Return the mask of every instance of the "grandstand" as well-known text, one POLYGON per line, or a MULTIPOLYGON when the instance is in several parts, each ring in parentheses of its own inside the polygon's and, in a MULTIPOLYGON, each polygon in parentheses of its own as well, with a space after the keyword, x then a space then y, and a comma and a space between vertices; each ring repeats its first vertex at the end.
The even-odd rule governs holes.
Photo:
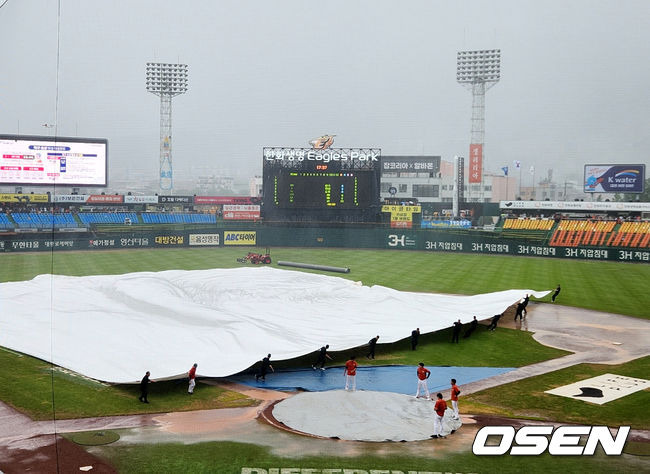
POLYGON ((555 229, 548 245, 565 247, 594 246, 647 248, 650 243, 650 222, 627 222, 617 223, 617 221, 566 220, 561 220, 555 229))
POLYGON ((133 212, 84 212, 77 214, 82 224, 89 226, 93 224, 114 224, 137 223, 139 222, 137 213, 133 212))
MULTIPOLYGON (((15 222, 17 227, 24 228, 46 229, 59 228, 75 228, 79 226, 73 215, 69 213, 55 213, 17 212, 11 214, 11 216, 15 222)), ((8 216, 4 215, 8 223, 10 223, 8 216)))
POLYGON ((147 212, 141 214, 142 222, 146 224, 158 224, 162 223, 167 224, 216 224, 216 218, 214 214, 180 213, 151 213, 147 212))
POLYGON ((611 234, 607 242, 607 246, 616 246, 640 248, 645 248, 650 247, 650 222, 625 222, 621 224, 616 234, 611 234))
POLYGON ((11 222, 8 216, 4 213, 0 213, 0 229, 12 229, 16 226, 11 222))

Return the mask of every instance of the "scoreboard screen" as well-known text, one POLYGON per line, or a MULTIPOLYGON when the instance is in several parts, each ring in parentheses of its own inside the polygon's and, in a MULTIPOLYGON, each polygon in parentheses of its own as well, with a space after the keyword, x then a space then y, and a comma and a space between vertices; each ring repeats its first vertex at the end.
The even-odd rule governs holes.
POLYGON ((376 172, 369 170, 352 170, 330 171, 326 170, 303 171, 279 168, 275 170, 269 180, 270 194, 265 193, 265 203, 278 208, 344 209, 362 209, 377 204, 373 191, 376 187, 373 182, 376 172))
POLYGON ((106 139, 7 135, 0 135, 0 184, 48 185, 95 186, 107 186, 107 161, 108 143, 106 139))

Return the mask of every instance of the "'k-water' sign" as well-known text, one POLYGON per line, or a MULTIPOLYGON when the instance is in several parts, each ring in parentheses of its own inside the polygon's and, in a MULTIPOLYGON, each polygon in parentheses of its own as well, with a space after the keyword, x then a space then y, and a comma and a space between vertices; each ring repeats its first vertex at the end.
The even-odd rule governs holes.
POLYGON ((601 193, 640 193, 644 192, 645 168, 645 164, 637 164, 633 165, 585 165, 584 192, 601 193))

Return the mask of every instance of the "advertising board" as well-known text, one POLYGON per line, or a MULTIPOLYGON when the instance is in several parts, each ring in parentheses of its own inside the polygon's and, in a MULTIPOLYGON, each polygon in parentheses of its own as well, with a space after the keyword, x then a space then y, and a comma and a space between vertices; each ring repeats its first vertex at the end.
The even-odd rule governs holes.
POLYGON ((585 165, 584 172, 584 193, 644 193, 645 171, 645 164, 617 165, 604 164, 606 165, 585 165))
POLYGON ((97 186, 107 186, 107 155, 108 143, 106 139, 7 135, 0 135, 0 184, 46 185, 97 186))

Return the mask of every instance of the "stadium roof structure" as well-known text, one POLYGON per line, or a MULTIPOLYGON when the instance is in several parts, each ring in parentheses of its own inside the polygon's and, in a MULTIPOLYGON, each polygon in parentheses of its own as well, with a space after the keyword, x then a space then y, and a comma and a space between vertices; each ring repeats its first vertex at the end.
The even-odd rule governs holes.
POLYGON ((450 327, 459 317, 463 323, 470 322, 475 314, 481 320, 499 313, 528 294, 541 298, 550 292, 519 289, 469 296, 403 292, 380 286, 366 286, 344 278, 266 267, 233 269, 179 270, 79 277, 56 275, 40 275, 29 281, 0 283, 0 345, 53 363, 94 379, 116 383, 138 382, 147 370, 154 379, 173 378, 185 375, 193 363, 197 363, 199 376, 225 377, 245 370, 270 352, 275 360, 294 358, 315 351, 327 343, 333 352, 363 345, 374 335, 381 334, 381 342, 392 342, 408 337, 415 326, 425 333, 450 327))

